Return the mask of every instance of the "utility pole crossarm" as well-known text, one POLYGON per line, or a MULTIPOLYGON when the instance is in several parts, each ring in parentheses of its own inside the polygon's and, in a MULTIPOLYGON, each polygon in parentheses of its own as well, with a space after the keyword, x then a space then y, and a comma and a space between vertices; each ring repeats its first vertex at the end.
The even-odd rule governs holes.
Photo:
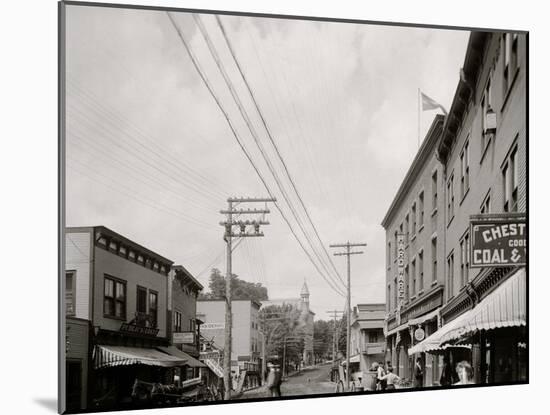
POLYGON ((334 248, 343 247, 356 247, 361 246, 365 247, 368 245, 365 243, 348 243, 350 242, 343 244, 332 244, 328 246, 334 248))
POLYGON ((276 198, 251 198, 239 197, 241 198, 235 197, 231 197, 227 199, 227 202, 238 203, 259 202, 276 202, 276 198))
POLYGON ((221 215, 222 214, 233 214, 237 215, 248 214, 269 214, 271 210, 267 209, 242 209, 234 210, 236 209, 232 209, 230 210, 220 210, 221 215))
POLYGON ((362 254, 365 252, 363 251, 354 251, 353 252, 335 253, 332 255, 336 256, 344 256, 351 255, 362 254))

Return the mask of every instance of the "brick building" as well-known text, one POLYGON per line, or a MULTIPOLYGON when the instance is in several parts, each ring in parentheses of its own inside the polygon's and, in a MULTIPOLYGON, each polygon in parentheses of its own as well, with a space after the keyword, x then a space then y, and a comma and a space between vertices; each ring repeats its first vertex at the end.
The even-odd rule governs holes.
MULTIPOLYGON (((526 268, 509 263, 496 266, 473 267, 471 220, 500 221, 506 226, 512 220, 525 220, 527 213, 527 192, 526 78, 527 35, 518 33, 473 32, 470 37, 460 78, 451 107, 436 138, 427 160, 436 160, 438 174, 437 189, 437 222, 432 230, 437 238, 437 254, 428 261, 423 257, 424 277, 419 273, 417 249, 415 276, 439 290, 441 299, 423 310, 433 309, 432 320, 410 320, 411 284, 401 313, 396 313, 395 284, 398 269, 390 262, 386 277, 389 305, 386 331, 393 360, 400 360, 404 349, 411 360, 420 357, 425 368, 424 386, 439 384, 443 354, 448 357, 452 365, 461 359, 472 363, 475 383, 520 382, 527 380, 526 291, 526 268), (402 340, 407 331, 399 329, 400 340, 394 328, 399 317, 409 325, 409 343, 402 340), (438 270, 431 283, 425 279, 433 269, 438 270), (417 339, 412 330, 422 329, 417 339)), ((393 218, 396 208, 393 203, 384 221, 387 245, 393 242, 400 225, 393 218)), ((415 252, 410 252, 410 245, 403 261, 410 274, 415 252)), ((430 140, 431 129, 411 168, 418 161, 430 140)), ((420 186, 429 186, 436 182, 425 176, 419 178, 420 186)), ((434 168, 426 161, 422 166, 427 172, 434 168)))

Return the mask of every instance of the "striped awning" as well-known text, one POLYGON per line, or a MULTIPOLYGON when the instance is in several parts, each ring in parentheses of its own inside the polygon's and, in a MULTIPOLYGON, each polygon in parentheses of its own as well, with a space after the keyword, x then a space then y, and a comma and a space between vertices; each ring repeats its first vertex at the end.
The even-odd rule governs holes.
POLYGON ((526 278, 525 269, 521 268, 478 304, 474 309, 470 310, 453 320, 425 339, 408 350, 409 355, 424 352, 431 352, 444 349, 474 333, 480 330, 487 330, 505 327, 522 326, 526 325, 526 278))
POLYGON ((181 358, 181 359, 185 360, 185 365, 191 367, 207 367, 206 365, 188 354, 177 348, 173 346, 167 347, 158 347, 158 349, 175 357, 181 358))
POLYGON ((447 331, 441 338, 442 344, 454 341, 470 335, 480 330, 489 330, 498 328, 524 326, 526 325, 526 276, 525 267, 518 270, 495 290, 484 299, 472 310, 468 314, 465 318, 461 318, 460 324, 447 331))
POLYGON ((100 345, 95 347, 93 359, 94 361, 94 368, 98 369, 103 368, 119 366, 125 366, 137 364, 165 367, 174 367, 186 364, 186 360, 163 352, 156 349, 148 348, 129 347, 119 346, 106 346, 100 345))

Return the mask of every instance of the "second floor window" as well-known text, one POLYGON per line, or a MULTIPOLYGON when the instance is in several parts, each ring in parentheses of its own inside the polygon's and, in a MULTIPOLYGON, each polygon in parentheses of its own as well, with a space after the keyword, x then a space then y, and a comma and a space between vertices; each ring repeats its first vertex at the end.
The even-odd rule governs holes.
POLYGON ((437 171, 435 171, 432 176, 432 210, 434 210, 437 208, 438 198, 438 191, 437 187, 438 183, 437 171))
POLYGON ((419 195, 419 226, 421 229, 424 225, 424 192, 421 192, 419 195))
POLYGON ((447 184, 447 206, 448 218, 448 222, 452 221, 451 220, 454 216, 454 183, 453 185, 454 178, 454 174, 452 174, 447 184))
POLYGON ((417 221, 416 214, 416 204, 415 202, 412 206, 411 211, 411 235, 413 235, 414 236, 416 232, 416 219, 417 221))
POLYGON ((156 292, 150 291, 149 294, 149 314, 151 319, 151 323, 152 327, 157 327, 158 323, 158 295, 156 292))
POLYGON ((460 156, 461 164, 461 197, 464 197, 469 188, 469 141, 466 142, 460 156))
POLYGON ((405 234, 406 232, 405 238, 405 242, 408 243, 409 241, 409 214, 407 214, 405 218, 405 234))
POLYGON ((518 212, 518 175, 517 152, 517 145, 511 152, 503 167, 502 173, 504 189, 504 212, 518 212))
POLYGON ((490 75, 485 88, 483 98, 482 96, 481 105, 482 114, 481 117, 481 124, 482 128, 481 135, 481 150, 483 154, 490 141, 488 131, 487 119, 487 115, 492 108, 491 85, 492 77, 490 75))
POLYGON ((181 332, 182 330, 182 315, 180 312, 176 311, 175 310, 174 317, 174 331, 177 332, 181 332))
POLYGON ((448 256, 447 261, 447 287, 448 299, 449 299, 454 296, 454 253, 452 253, 448 256))
POLYGON ((418 254, 418 266, 419 270, 418 285, 418 290, 419 292, 423 290, 424 284, 424 253, 425 252, 421 251, 418 254))
POLYGON ((76 283, 75 278, 75 272, 71 271, 72 272, 66 272, 65 296, 65 311, 66 315, 71 316, 75 315, 75 288, 76 283))
POLYGON ((378 336, 376 332, 370 331, 368 334, 368 342, 370 343, 374 343, 378 342, 378 336))
POLYGON ((489 193, 485 198, 481 206, 480 213, 482 214, 486 214, 490 213, 490 209, 491 199, 489 193))
POLYGON ((438 238, 434 237, 431 242, 432 266, 432 281, 436 281, 437 279, 437 239, 438 238))
POLYGON ((394 278, 394 303, 396 310, 398 306, 398 290, 397 283, 398 285, 397 279, 398 278, 394 278))
POLYGON ((408 265, 406 265, 404 271, 404 275, 405 293, 405 297, 407 300, 410 299, 410 295, 409 273, 409 269, 408 265))
POLYGON ((469 258, 469 250, 470 246, 469 233, 467 233, 460 242, 461 256, 460 273, 461 271, 460 279, 460 283, 462 287, 468 282, 469 258))
POLYGON ((136 311, 139 313, 146 314, 147 312, 147 289, 138 286, 137 289, 136 307, 136 311))
POLYGON ((415 297, 416 291, 416 259, 411 260, 411 273, 410 277, 411 281, 410 286, 410 290, 411 296, 415 297))
POLYGON ((104 316, 113 317, 124 319, 126 318, 126 282, 105 276, 104 281, 104 316))

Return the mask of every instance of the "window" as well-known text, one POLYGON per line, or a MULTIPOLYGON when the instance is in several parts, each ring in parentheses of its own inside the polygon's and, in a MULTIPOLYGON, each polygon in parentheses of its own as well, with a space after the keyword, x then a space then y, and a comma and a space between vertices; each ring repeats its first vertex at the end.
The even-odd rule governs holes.
POLYGON ((368 334, 368 342, 371 343, 376 343, 378 341, 378 337, 376 332, 372 331, 371 330, 368 334))
POLYGON ((491 202, 490 193, 488 193, 483 202, 481 206, 480 211, 482 214, 486 214, 490 213, 490 204, 491 202))
POLYGON ((135 252, 133 251, 129 251, 128 256, 129 259, 134 260, 135 260, 136 256, 135 252))
POLYGON ((189 330, 190 332, 194 332, 195 330, 195 319, 191 318, 190 320, 189 318, 189 330))
POLYGON ((437 187, 438 183, 438 175, 437 171, 435 171, 432 176, 432 209, 434 212, 437 208, 438 198, 438 191, 437 187))
POLYGON ((510 88, 514 79, 515 74, 518 68, 518 33, 505 33, 504 36, 504 63, 503 86, 504 94, 506 95, 510 88))
POLYGON ((124 281, 105 276, 104 281, 104 316, 125 319, 126 317, 126 282, 124 281))
POLYGON ((416 259, 413 259, 411 262, 411 276, 410 274, 411 281, 410 286, 410 290, 412 297, 414 297, 416 292, 416 259))
POLYGON ((454 216, 454 183, 453 185, 454 178, 454 174, 451 174, 451 176, 447 184, 447 204, 448 218, 448 222, 450 222, 454 216))
POLYGON ((424 192, 421 192, 419 195, 419 224, 420 230, 424 225, 424 192))
POLYGON ((489 126, 487 122, 487 115, 492 109, 492 92, 491 88, 492 84, 492 73, 491 73, 487 82, 481 102, 481 107, 482 111, 481 122, 482 129, 481 134, 481 150, 483 155, 490 141, 490 135, 488 134, 489 126))
POLYGON ((387 289, 387 311, 390 312, 391 310, 391 284, 388 284, 387 289))
POLYGON ((468 138, 460 155, 461 167, 461 199, 465 196, 469 188, 469 141, 468 138))
POLYGON ((502 171, 504 190, 504 212, 518 212, 518 175, 517 152, 517 146, 514 147, 505 163, 502 171))
POLYGON ((423 290, 424 284, 424 263, 423 250, 421 250, 418 254, 418 269, 419 273, 418 282, 418 290, 419 292, 423 290))
POLYGON ((180 312, 176 311, 175 310, 174 317, 174 331, 177 332, 181 332, 182 330, 182 315, 180 312))
POLYGON ((460 242, 461 257, 460 270, 460 283, 463 287, 468 281, 468 272, 470 263, 469 262, 469 249, 470 247, 469 232, 467 232, 460 242))
POLYGON ((391 265, 391 242, 388 242, 387 251, 387 268, 389 269, 391 265))
POLYGON ((454 253, 451 253, 447 258, 447 287, 448 299, 450 299, 454 294, 454 253))
POLYGON ((397 258, 397 242, 398 234, 397 229, 394 233, 394 254, 393 252, 394 260, 398 259, 397 258))
POLYGON ((431 242, 431 246, 432 264, 432 282, 437 280, 437 237, 434 237, 431 242))
POLYGON ((136 311, 139 313, 147 314, 147 289, 137 286, 136 311))
POLYGON ((116 252, 117 252, 118 248, 117 244, 114 241, 110 241, 109 244, 109 250, 116 252))
POLYGON ((405 218, 405 230, 406 234, 405 239, 405 241, 408 245, 409 239, 409 214, 407 214, 405 218))
POLYGON ((158 293, 154 292, 155 291, 150 291, 149 294, 149 313, 151 320, 150 319, 152 328, 153 327, 157 327, 158 319, 158 293))
POLYGON ((68 316, 75 316, 75 293, 76 289, 75 272, 71 271, 66 273, 65 296, 65 314, 68 316))
POLYGON ((394 278, 394 306, 397 310, 398 302, 398 291, 397 287, 398 281, 397 283, 397 278, 394 278))
POLYGON ((413 203, 411 210, 411 217, 412 221, 411 228, 411 234, 414 238, 414 236, 416 232, 416 203, 413 203))
POLYGON ((409 267, 407 264, 404 269, 404 275, 405 293, 405 297, 407 300, 410 299, 409 284, 409 267))

